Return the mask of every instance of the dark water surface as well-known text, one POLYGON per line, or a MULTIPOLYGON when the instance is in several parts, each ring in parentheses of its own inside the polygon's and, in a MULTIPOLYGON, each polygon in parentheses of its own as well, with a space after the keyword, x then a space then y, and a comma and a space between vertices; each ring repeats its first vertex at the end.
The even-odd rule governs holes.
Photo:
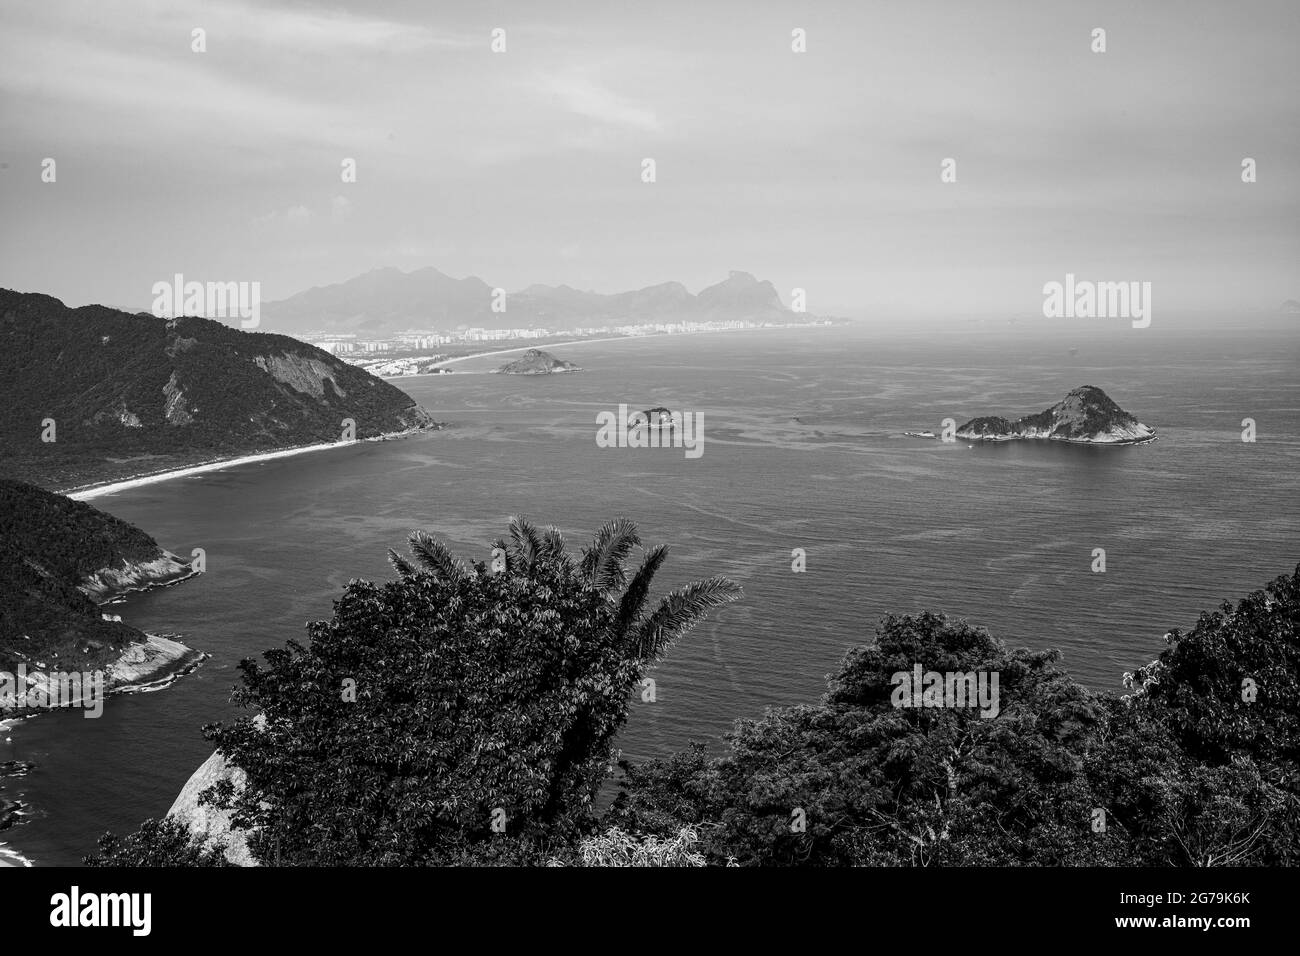
POLYGON ((0 760, 34 760, 37 770, 5 787, 35 807, 34 816, 2 837, 38 864, 76 863, 107 828, 123 833, 166 811, 191 773, 211 753, 199 726, 232 715, 228 699, 238 660, 302 635, 304 622, 330 616, 331 601, 351 577, 390 577, 384 553, 417 527, 446 539, 467 558, 482 559, 515 511, 562 528, 576 546, 607 518, 623 513, 638 522, 647 541, 672 545, 662 587, 721 572, 744 584, 746 596, 688 636, 657 670, 658 702, 635 701, 620 746, 633 759, 669 752, 775 705, 815 701, 848 645, 870 639, 881 614, 930 608, 967 618, 1015 646, 1058 647, 1071 674, 1096 689, 1119 691, 1121 674, 1156 657, 1167 629, 1192 626, 1200 610, 1264 585, 1300 560, 1300 392, 1296 377, 1300 340, 1295 333, 1162 333, 1155 326, 1138 334, 1051 335, 1010 332, 882 338, 859 330, 784 331, 660 338, 555 349, 587 370, 570 376, 512 377, 466 374, 507 359, 466 362, 458 373, 397 383, 453 428, 437 434, 304 455, 139 488, 91 503, 137 525, 178 554, 206 548, 208 574, 174 588, 133 596, 113 610, 151 633, 172 632, 212 657, 199 671, 161 692, 112 699, 98 721, 70 712, 45 714, 0 735, 0 760), (1161 434, 1154 445, 1108 448, 1019 443, 972 447, 899 437, 904 430, 940 430, 942 418, 1038 412, 1081 384, 1095 384, 1161 434), (622 403, 703 412, 705 451, 692 461, 679 449, 604 449, 596 445, 596 414, 622 403), (807 573, 791 573, 791 548, 807 551, 807 573), (1246 416, 1259 423, 1256 444, 1239 440, 1246 416), (1092 549, 1105 548, 1107 573, 1091 573, 1092 549))

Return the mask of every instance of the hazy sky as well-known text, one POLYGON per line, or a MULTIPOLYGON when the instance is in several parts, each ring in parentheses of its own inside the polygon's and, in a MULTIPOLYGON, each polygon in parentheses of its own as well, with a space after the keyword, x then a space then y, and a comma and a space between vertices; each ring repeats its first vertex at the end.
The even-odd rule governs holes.
POLYGON ((180 271, 190 280, 259 280, 267 300, 383 266, 436 268, 516 290, 536 281, 612 292, 676 279, 695 292, 738 268, 772 280, 784 297, 804 286, 812 312, 1038 312, 1045 282, 1064 277, 1152 281, 1155 309, 1275 307, 1300 295, 1300 2, 768 2, 298 2, 211 0, 11 0, 0 6, 0 286, 51 293, 67 301, 148 308, 152 283, 180 271), (1242 157, 1256 159, 1258 183, 1241 183, 1242 157), (944 157, 957 160, 957 183, 939 182, 944 157), (340 182, 343 158, 357 159, 358 182, 340 182), (657 183, 641 182, 642 158, 656 159, 657 183), (793 28, 807 30, 807 53, 791 52, 793 28), (1093 28, 1106 29, 1107 53, 1091 52, 1093 28), (57 182, 41 182, 43 158, 57 160, 57 182), (490 51, 492 29, 505 29, 507 53, 490 51), (206 29, 207 52, 191 52, 193 28, 206 29))

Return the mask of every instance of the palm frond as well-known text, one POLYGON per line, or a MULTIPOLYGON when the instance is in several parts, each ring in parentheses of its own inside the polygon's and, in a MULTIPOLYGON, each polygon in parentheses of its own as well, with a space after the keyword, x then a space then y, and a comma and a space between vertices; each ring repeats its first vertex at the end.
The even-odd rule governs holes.
POLYGON ((459 580, 465 576, 466 570, 443 542, 435 539, 425 532, 418 530, 411 533, 408 539, 410 550, 422 566, 432 573, 448 581, 459 580))
POLYGON ((543 540, 543 553, 557 561, 562 560, 567 564, 571 564, 566 551, 566 542, 563 534, 559 528, 552 526, 546 529, 543 540))
POLYGON ((668 551, 667 546, 661 545, 650 550, 646 555, 623 595, 616 620, 615 628, 616 640, 621 641, 635 622, 640 618, 649 594, 650 587, 653 579, 667 557, 668 551))
POLYGON ((743 593, 740 586, 726 578, 714 577, 675 590, 663 598, 654 612, 637 628, 632 637, 632 649, 641 660, 655 661, 671 642, 689 631, 708 611, 739 599, 743 593))
POLYGON ((582 566, 583 576, 588 588, 600 592, 621 589, 626 582, 626 571, 623 564, 632 548, 641 543, 634 523, 627 518, 619 517, 606 522, 597 532, 590 547, 585 551, 582 566))
POLYGON ((509 530, 514 547, 515 554, 519 557, 522 568, 525 572, 531 569, 535 563, 542 549, 542 542, 538 531, 526 517, 519 515, 511 516, 509 530))
POLYGON ((413 576, 417 573, 417 569, 409 562, 392 549, 388 549, 388 559, 390 564, 402 579, 407 579, 413 576))

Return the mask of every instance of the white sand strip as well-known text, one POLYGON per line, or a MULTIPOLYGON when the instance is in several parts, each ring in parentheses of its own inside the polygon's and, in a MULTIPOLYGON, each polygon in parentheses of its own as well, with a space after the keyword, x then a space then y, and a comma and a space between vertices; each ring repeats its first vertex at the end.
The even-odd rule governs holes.
POLYGON ((73 500, 85 500, 116 493, 177 478, 220 470, 240 465, 270 460, 349 445, 358 444, 354 442, 323 443, 315 445, 303 446, 229 459, 224 459, 178 469, 75 490, 66 495, 73 500))

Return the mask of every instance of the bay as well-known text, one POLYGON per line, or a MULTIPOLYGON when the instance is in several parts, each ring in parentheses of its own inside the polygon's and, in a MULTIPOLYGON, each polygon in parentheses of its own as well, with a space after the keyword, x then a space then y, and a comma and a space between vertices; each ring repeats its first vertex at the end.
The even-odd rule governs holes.
POLYGON ((199 728, 234 714, 228 700, 239 660, 304 636, 304 622, 324 618, 349 578, 389 578, 386 552, 417 527, 442 538, 467 558, 482 560, 515 512, 562 528, 574 548, 615 514, 636 520, 646 542, 671 545, 660 589, 717 573, 738 580, 746 594, 675 645, 656 671, 657 702, 634 701, 620 745, 631 760, 672 752, 694 739, 717 740, 737 717, 759 717, 767 706, 814 702, 846 649, 871 638, 880 615, 932 609, 969 619, 1013 646, 1060 649, 1066 670, 1093 689, 1119 692, 1121 674, 1155 658, 1169 629, 1192 626, 1199 612, 1259 587, 1300 560, 1300 390, 1295 377, 1300 341, 1292 330, 1243 333, 1229 320, 1199 332, 1004 328, 883 334, 854 327, 658 337, 552 349, 585 371, 537 378, 473 374, 506 361, 501 356, 460 363, 455 374, 402 379, 396 383, 452 428, 441 432, 260 463, 132 489, 91 503, 141 527, 177 554, 205 548, 208 572, 177 587, 132 596, 112 609, 141 630, 173 634, 212 656, 197 672, 156 693, 113 698, 98 721, 68 711, 44 714, 0 736, 0 760, 33 760, 38 769, 4 786, 34 808, 27 822, 0 837, 38 864, 76 864, 105 829, 123 833, 164 812, 210 750, 199 728), (942 419, 1038 412, 1080 384, 1096 385, 1160 434, 1158 443, 1101 449, 1045 443, 952 444, 901 437, 908 430, 941 430, 942 419), (704 415, 704 454, 689 460, 681 448, 598 448, 596 416, 623 403, 636 410, 660 405, 704 415), (1106 573, 1090 571, 1094 548, 1106 549, 1106 573), (1245 417, 1257 421, 1258 441, 1240 440, 1245 417), (806 573, 790 570, 794 548, 806 549, 806 573))

